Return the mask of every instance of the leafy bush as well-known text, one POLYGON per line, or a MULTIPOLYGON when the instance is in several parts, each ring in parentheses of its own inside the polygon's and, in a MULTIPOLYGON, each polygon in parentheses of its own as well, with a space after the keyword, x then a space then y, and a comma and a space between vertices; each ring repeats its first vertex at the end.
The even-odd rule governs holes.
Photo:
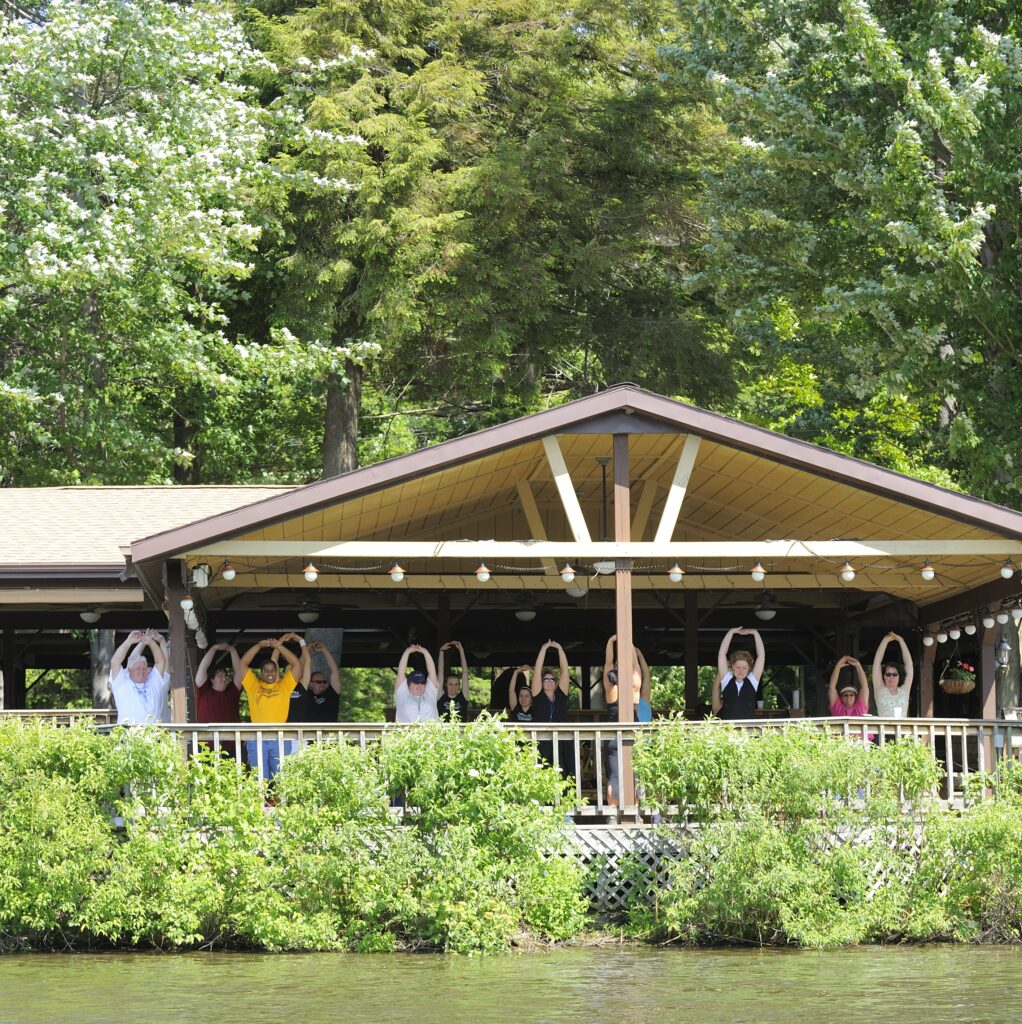
POLYGON ((421 946, 464 952, 502 950, 522 934, 565 939, 584 925, 579 870, 557 856, 566 841, 564 815, 549 808, 564 792, 559 773, 536 765, 530 750, 491 719, 464 729, 436 724, 389 734, 381 747, 364 750, 345 744, 311 747, 287 759, 275 783, 275 807, 267 811, 264 787, 255 775, 211 753, 185 760, 173 739, 158 731, 133 729, 102 736, 85 729, 4 723, 0 731, 0 948, 79 948, 102 944, 174 948, 225 946, 271 949, 381 949, 421 946), (401 787, 415 806, 402 829, 392 823, 386 782, 401 787))

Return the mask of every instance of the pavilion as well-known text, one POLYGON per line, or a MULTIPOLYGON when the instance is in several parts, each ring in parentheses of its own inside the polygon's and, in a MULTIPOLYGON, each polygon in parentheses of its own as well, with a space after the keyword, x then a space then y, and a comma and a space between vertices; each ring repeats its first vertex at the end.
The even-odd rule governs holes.
MULTIPOLYGON (((756 625, 764 634, 770 664, 816 668, 845 652, 870 657, 877 639, 890 629, 903 633, 918 658, 918 714, 996 717, 995 656, 998 638, 1022 590, 1022 514, 625 384, 573 402, 327 480, 294 487, 0 489, 5 541, 0 552, 0 620, 6 708, 24 706, 18 683, 27 665, 80 664, 82 619, 93 629, 170 625, 175 720, 186 720, 189 671, 202 644, 247 631, 252 638, 309 624, 344 629, 344 665, 392 666, 409 639, 434 647, 449 638, 462 640, 474 665, 502 666, 531 660, 544 639, 558 638, 578 667, 601 665, 606 637, 633 638, 653 665, 685 665, 688 704, 697 704, 697 666, 713 663, 721 633, 731 625, 756 625), (962 641, 978 662, 979 687, 949 711, 934 692, 933 673, 953 648, 923 638, 968 627, 962 641)), ((819 676, 811 673, 805 683, 819 697, 819 676)))

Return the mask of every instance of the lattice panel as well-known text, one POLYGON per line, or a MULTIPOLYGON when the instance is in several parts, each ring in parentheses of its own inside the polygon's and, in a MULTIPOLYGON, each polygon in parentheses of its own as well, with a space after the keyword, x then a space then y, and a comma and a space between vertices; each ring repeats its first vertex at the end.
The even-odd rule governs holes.
POLYGON ((635 895, 645 897, 650 887, 663 890, 670 885, 670 864, 684 855, 684 833, 678 830, 671 836, 653 826, 636 826, 630 827, 578 826, 574 836, 575 856, 587 872, 587 894, 594 908, 604 914, 618 914, 635 895))

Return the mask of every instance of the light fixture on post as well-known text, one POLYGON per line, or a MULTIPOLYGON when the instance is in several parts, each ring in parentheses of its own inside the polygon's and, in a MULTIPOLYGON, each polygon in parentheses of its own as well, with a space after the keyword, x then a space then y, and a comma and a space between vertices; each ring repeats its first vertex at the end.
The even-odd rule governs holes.
POLYGON ((996 620, 989 612, 986 612, 982 619, 983 626, 987 629, 993 628, 996 620))
POLYGON ((668 571, 668 578, 673 583, 679 583, 683 582, 685 574, 678 563, 676 561, 668 571))
POLYGON ((519 621, 526 622, 530 622, 536 618, 536 610, 526 608, 522 608, 515 611, 515 616, 519 621))
POLYGON ((225 560, 221 569, 221 576, 223 580, 228 581, 234 580, 237 574, 235 569, 229 560, 225 560))
POLYGON ((949 638, 953 640, 958 640, 961 635, 961 629, 956 626, 952 626, 948 631, 949 638))
POLYGON ((752 580, 756 582, 761 582, 765 579, 766 571, 759 560, 754 565, 750 572, 752 580))
POLYGON ((851 564, 850 561, 846 560, 840 570, 840 577, 843 582, 852 582, 855 578, 856 575, 855 570, 851 564))
POLYGON ((970 636, 974 636, 977 632, 977 627, 975 623, 970 621, 964 625, 964 632, 970 636))
POLYGON ((924 561, 920 574, 923 580, 927 582, 934 580, 936 573, 936 571, 929 559, 924 561))
POLYGON ((475 571, 475 576, 480 583, 487 583, 491 578, 491 574, 486 564, 481 562, 475 571))
POLYGON ((190 593, 186 592, 180 600, 180 606, 183 611, 191 611, 194 607, 194 600, 190 593))
POLYGON ((568 583, 574 582, 576 574, 574 569, 570 563, 565 563, 560 572, 560 576, 563 582, 568 583))
POLYGON ((388 571, 391 580, 396 583, 399 583, 403 581, 405 577, 405 571, 399 563, 394 562, 388 571))
POLYGON ((1011 647, 1006 635, 1002 633, 995 651, 995 659, 996 663, 999 668, 1005 668, 1010 664, 1011 656, 1011 647))
POLYGON ((932 634, 927 633, 922 637, 922 642, 925 647, 930 647, 934 645, 934 638, 932 634))
POLYGON ((207 563, 201 563, 194 566, 191 571, 191 581, 194 587, 201 589, 208 587, 212 577, 212 571, 211 566, 207 563))
POLYGON ((939 644, 943 644, 947 642, 948 638, 948 634, 943 629, 937 634, 936 639, 939 644))
POLYGON ((1007 559, 1001 567, 1000 572, 1001 577, 1005 579, 1010 579, 1014 573, 1014 565, 1011 559, 1007 559))
POLYGON ((101 614, 96 608, 88 608, 80 611, 79 615, 82 621, 88 624, 93 624, 99 621, 101 614))
POLYGON ((303 569, 303 574, 306 581, 312 583, 317 581, 319 573, 317 567, 310 561, 303 569))

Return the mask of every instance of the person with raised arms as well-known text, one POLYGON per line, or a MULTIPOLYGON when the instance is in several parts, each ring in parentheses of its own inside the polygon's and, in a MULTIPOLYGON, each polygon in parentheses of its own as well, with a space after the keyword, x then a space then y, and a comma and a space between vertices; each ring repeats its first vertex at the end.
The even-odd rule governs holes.
POLYGON ((765 648, 758 630, 741 627, 735 627, 728 631, 720 645, 717 658, 718 671, 712 687, 711 704, 713 714, 724 720, 753 719, 759 697, 761 677, 765 664, 765 648), (735 636, 753 636, 756 651, 755 662, 751 653, 745 649, 737 649, 729 653, 730 644, 735 636))

